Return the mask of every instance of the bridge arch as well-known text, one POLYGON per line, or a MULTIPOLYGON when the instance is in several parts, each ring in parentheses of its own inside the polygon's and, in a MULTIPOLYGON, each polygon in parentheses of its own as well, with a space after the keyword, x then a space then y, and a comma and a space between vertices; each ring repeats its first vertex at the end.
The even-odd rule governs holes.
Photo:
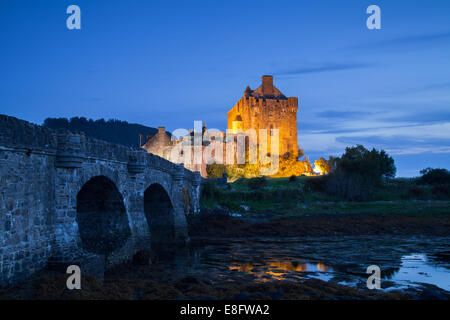
POLYGON ((157 183, 153 183, 144 191, 144 211, 150 232, 151 241, 152 245, 156 245, 166 243, 170 243, 175 241, 175 212, 173 204, 169 194, 163 186, 157 183))
POLYGON ((54 131, 11 117, 0 115, 0 154, 8 183, 0 183, 0 193, 4 194, 5 205, 0 204, 0 239, 2 243, 0 269, 0 285, 15 283, 47 265, 79 263, 85 275, 99 275, 101 267, 98 252, 105 254, 105 268, 130 259, 138 250, 148 250, 151 236, 156 241, 171 241, 174 237, 177 244, 186 243, 189 239, 185 214, 194 208, 194 214, 199 212, 199 186, 201 182, 200 176, 178 165, 152 154, 92 138, 84 134, 60 130, 54 131), (146 212, 144 212, 144 192, 148 186, 146 201, 146 212), (101 237, 100 241, 94 242, 93 234, 101 237), (187 189, 191 199, 185 194, 187 189), (90 223, 97 219, 99 223, 90 223), (157 228, 159 222, 162 228, 157 228), (151 235, 149 225, 153 231, 151 235))
POLYGON ((93 177, 83 184, 76 197, 76 220, 81 241, 81 246, 84 251, 104 255, 106 257, 115 251, 121 248, 131 236, 131 231, 123 198, 116 185, 111 179, 103 175, 93 177))

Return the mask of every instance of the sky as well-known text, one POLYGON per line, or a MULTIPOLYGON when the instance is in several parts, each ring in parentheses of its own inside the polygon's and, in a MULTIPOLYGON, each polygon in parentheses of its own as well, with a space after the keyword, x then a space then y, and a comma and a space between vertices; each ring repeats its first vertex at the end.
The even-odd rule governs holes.
POLYGON ((260 85, 262 74, 274 75, 274 85, 286 95, 299 97, 298 128, 298 143, 310 160, 343 154, 346 146, 361 144, 368 148, 384 149, 395 158, 398 176, 418 176, 420 170, 427 167, 441 167, 450 169, 450 1, 398 0, 286 1, 246 0, 208 1, 90 0, 48 0, 44 1, 2 0, 0 4, 0 112, 41 125, 46 117, 75 117, 118 119, 154 127, 163 126, 172 131, 178 128, 192 128, 195 120, 205 121, 208 128, 226 129, 226 114, 242 96, 247 85, 254 89, 260 85), (81 8, 81 30, 70 30, 66 27, 67 7, 74 4, 81 8), (381 30, 369 30, 366 25, 368 5, 377 4, 381 10, 381 30))

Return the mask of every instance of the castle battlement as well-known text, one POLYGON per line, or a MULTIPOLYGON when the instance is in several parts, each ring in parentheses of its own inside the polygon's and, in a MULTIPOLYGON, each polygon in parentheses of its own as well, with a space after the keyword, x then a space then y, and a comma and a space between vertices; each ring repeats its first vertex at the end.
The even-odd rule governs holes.
POLYGON ((298 101, 298 97, 287 97, 278 89, 273 84, 273 77, 266 75, 262 77, 262 84, 257 89, 253 90, 248 86, 244 92, 244 95, 228 113, 228 129, 234 131, 253 129, 259 132, 260 129, 278 129, 280 139, 279 143, 280 149, 280 155, 289 152, 297 155, 298 150, 297 133, 297 121, 298 101))

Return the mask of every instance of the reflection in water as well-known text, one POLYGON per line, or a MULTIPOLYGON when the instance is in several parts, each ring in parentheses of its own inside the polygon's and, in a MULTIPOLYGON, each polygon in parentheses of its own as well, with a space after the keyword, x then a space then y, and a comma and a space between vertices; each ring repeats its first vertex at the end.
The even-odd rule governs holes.
POLYGON ((426 254, 412 254, 403 256, 401 260, 401 266, 397 272, 390 276, 390 280, 395 282, 408 284, 423 283, 433 284, 446 290, 450 290, 450 274, 448 269, 430 264, 426 254))
POLYGON ((313 264, 294 261, 272 260, 267 260, 264 264, 231 262, 229 269, 231 271, 237 271, 253 275, 260 281, 264 282, 274 280, 299 279, 303 277, 302 273, 307 272, 311 273, 318 272, 332 272, 332 269, 322 263, 313 264))
POLYGON ((400 287, 415 285, 419 283, 429 283, 450 291, 450 263, 444 259, 450 238, 419 239, 395 238, 386 239, 374 236, 339 239, 327 238, 290 239, 284 242, 269 239, 247 242, 233 240, 191 243, 189 246, 181 248, 176 247, 173 252, 165 245, 159 250, 155 247, 152 251, 157 255, 149 267, 158 277, 181 278, 187 276, 196 276, 213 282, 241 280, 261 282, 286 280, 293 281, 316 278, 337 283, 365 287, 367 278, 366 267, 373 264, 380 266, 382 273, 382 287, 390 290, 400 287), (411 254, 418 251, 422 254, 411 254))

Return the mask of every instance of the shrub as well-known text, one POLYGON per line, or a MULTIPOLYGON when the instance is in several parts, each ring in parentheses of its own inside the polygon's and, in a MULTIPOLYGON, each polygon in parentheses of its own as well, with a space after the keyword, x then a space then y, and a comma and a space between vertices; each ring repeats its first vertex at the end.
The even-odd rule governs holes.
POLYGON ((361 144, 355 147, 347 147, 345 152, 341 158, 335 159, 336 166, 335 171, 331 174, 327 186, 328 193, 344 197, 348 200, 365 201, 373 197, 376 187, 380 186, 383 178, 391 178, 395 176, 396 169, 394 164, 394 160, 383 150, 379 151, 375 149, 369 150, 365 149, 361 144))
POLYGON ((297 180, 297 176, 293 175, 292 174, 289 178, 289 182, 291 183, 292 182, 296 182, 297 180))
POLYGON ((305 181, 305 185, 308 191, 321 192, 325 192, 327 188, 328 177, 326 176, 310 176, 312 177, 308 177, 305 181))
POLYGON ((201 185, 201 196, 206 199, 213 199, 219 196, 220 192, 216 185, 213 181, 207 181, 201 185))
POLYGON ((423 175, 422 176, 419 181, 423 184, 438 185, 450 185, 450 173, 448 170, 440 168, 432 169, 434 168, 427 168, 422 170, 419 172, 423 175))
POLYGON ((423 198, 425 194, 425 190, 422 188, 413 186, 408 189, 408 193, 411 197, 416 198, 423 198))
POLYGON ((313 171, 311 164, 308 158, 302 160, 298 160, 294 155, 290 153, 286 153, 285 155, 279 157, 278 172, 273 176, 282 177, 288 177, 294 175, 299 176, 306 173, 312 173, 313 171))
POLYGON ((441 199, 446 199, 450 198, 450 185, 437 185, 432 188, 432 193, 436 198, 441 199))
POLYGON ((267 185, 267 181, 265 177, 263 176, 264 177, 260 177, 249 179, 248 181, 248 185, 250 189, 255 190, 263 188, 267 185))
POLYGON ((219 178, 223 176, 223 174, 227 172, 226 170, 226 166, 223 164, 210 164, 206 166, 207 176, 210 178, 219 178))
POLYGON ((327 174, 331 172, 331 167, 328 161, 323 158, 320 158, 314 162, 314 164, 315 168, 319 169, 321 174, 327 174))

